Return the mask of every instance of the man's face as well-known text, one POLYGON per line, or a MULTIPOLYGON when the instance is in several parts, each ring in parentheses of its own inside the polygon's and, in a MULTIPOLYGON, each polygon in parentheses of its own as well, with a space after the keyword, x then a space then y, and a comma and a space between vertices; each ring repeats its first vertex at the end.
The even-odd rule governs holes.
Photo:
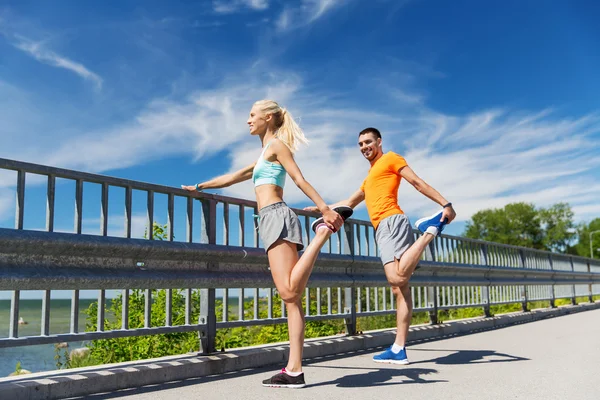
POLYGON ((371 161, 377 157, 380 151, 381 147, 381 139, 376 137, 374 133, 369 132, 359 136, 358 144, 361 152, 365 158, 369 161, 371 161))

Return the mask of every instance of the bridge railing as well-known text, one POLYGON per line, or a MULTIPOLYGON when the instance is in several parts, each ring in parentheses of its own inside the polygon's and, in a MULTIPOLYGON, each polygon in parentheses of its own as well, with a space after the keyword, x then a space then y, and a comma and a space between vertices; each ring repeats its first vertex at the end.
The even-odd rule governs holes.
MULTIPOLYGON (((199 332, 203 352, 213 352, 216 329, 282 323, 286 321, 285 306, 275 307, 276 296, 265 253, 262 249, 254 217, 258 212, 256 202, 206 193, 190 193, 182 189, 4 159, 0 159, 0 191, 15 190, 15 228, 0 228, 0 290, 11 293, 9 329, 5 338, 0 331, 0 347, 4 347, 181 332, 199 332), (21 291, 42 291, 40 335, 19 335, 21 291), (52 292, 67 289, 71 294, 70 330, 57 333, 51 329, 52 292), (93 332, 81 331, 80 290, 97 290, 97 329, 93 332), (144 289, 144 328, 130 328, 130 295, 134 289, 144 289), (119 329, 106 329, 108 294, 122 295, 121 325, 119 329), (160 326, 152 326, 154 289, 166 289, 165 320, 160 326), (174 294, 182 294, 185 299, 185 314, 182 322, 176 325, 172 302, 174 294), (89 220, 99 223, 95 233, 89 226, 89 220), (72 218, 74 222, 71 231, 63 222, 72 218), (45 210, 39 211, 40 197, 45 201, 45 210), (157 223, 162 232, 158 236, 153 234, 157 223), (115 219, 123 228, 115 230, 115 219), (63 205, 74 204, 70 212, 63 205)), ((489 316, 490 305, 521 303, 525 311, 530 301, 554 301, 559 298, 588 297, 600 294, 600 261, 464 238, 442 235, 434 240, 423 255, 411 281, 414 311, 428 311, 432 323, 436 323, 438 310, 481 306, 489 316)), ((395 313, 394 297, 384 277, 372 226, 369 222, 352 219, 325 246, 317 261, 304 297, 307 320, 344 319, 348 335, 356 332, 357 318, 395 313)), ((318 215, 300 210, 293 210, 299 215, 306 244, 314 237, 309 225, 318 215)))

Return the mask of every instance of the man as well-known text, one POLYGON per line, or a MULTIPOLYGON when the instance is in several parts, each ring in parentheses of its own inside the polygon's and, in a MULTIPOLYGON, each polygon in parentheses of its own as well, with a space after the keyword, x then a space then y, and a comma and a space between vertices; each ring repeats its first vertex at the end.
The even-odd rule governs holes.
MULTIPOLYGON (((381 133, 377 129, 370 127, 360 132, 358 144, 363 155, 372 164, 369 173, 358 191, 347 199, 335 205, 346 205, 353 208, 365 199, 370 219, 376 231, 375 237, 379 248, 386 277, 391 286, 397 302, 397 332, 394 344, 387 350, 373 357, 374 362, 401 364, 409 364, 405 349, 405 345, 412 316, 412 301, 409 280, 417 265, 423 252, 436 235, 440 234, 445 226, 455 218, 456 214, 451 204, 437 191, 416 175, 404 158, 393 152, 383 153, 381 133), (415 243, 413 233, 409 220, 398 205, 397 194, 402 177, 418 191, 444 208, 432 216, 418 220, 415 225, 423 234, 415 243)), ((306 210, 316 211, 312 206, 306 210)))

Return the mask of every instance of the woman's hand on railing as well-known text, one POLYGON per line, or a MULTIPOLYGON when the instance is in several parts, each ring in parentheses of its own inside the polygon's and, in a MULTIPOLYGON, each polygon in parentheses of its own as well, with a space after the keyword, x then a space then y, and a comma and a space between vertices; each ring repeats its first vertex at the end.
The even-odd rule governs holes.
POLYGON ((200 184, 197 184, 195 185, 190 186, 186 185, 181 185, 181 188, 187 191, 193 192, 197 191, 201 191, 200 184))

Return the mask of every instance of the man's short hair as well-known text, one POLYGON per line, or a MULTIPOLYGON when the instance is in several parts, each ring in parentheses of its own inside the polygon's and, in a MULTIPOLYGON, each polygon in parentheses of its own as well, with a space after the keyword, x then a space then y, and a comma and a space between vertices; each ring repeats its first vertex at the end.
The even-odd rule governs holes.
POLYGON ((371 127, 369 127, 364 129, 359 133, 358 137, 362 136, 364 134, 371 133, 377 138, 381 139, 381 134, 379 130, 375 128, 371 127))

